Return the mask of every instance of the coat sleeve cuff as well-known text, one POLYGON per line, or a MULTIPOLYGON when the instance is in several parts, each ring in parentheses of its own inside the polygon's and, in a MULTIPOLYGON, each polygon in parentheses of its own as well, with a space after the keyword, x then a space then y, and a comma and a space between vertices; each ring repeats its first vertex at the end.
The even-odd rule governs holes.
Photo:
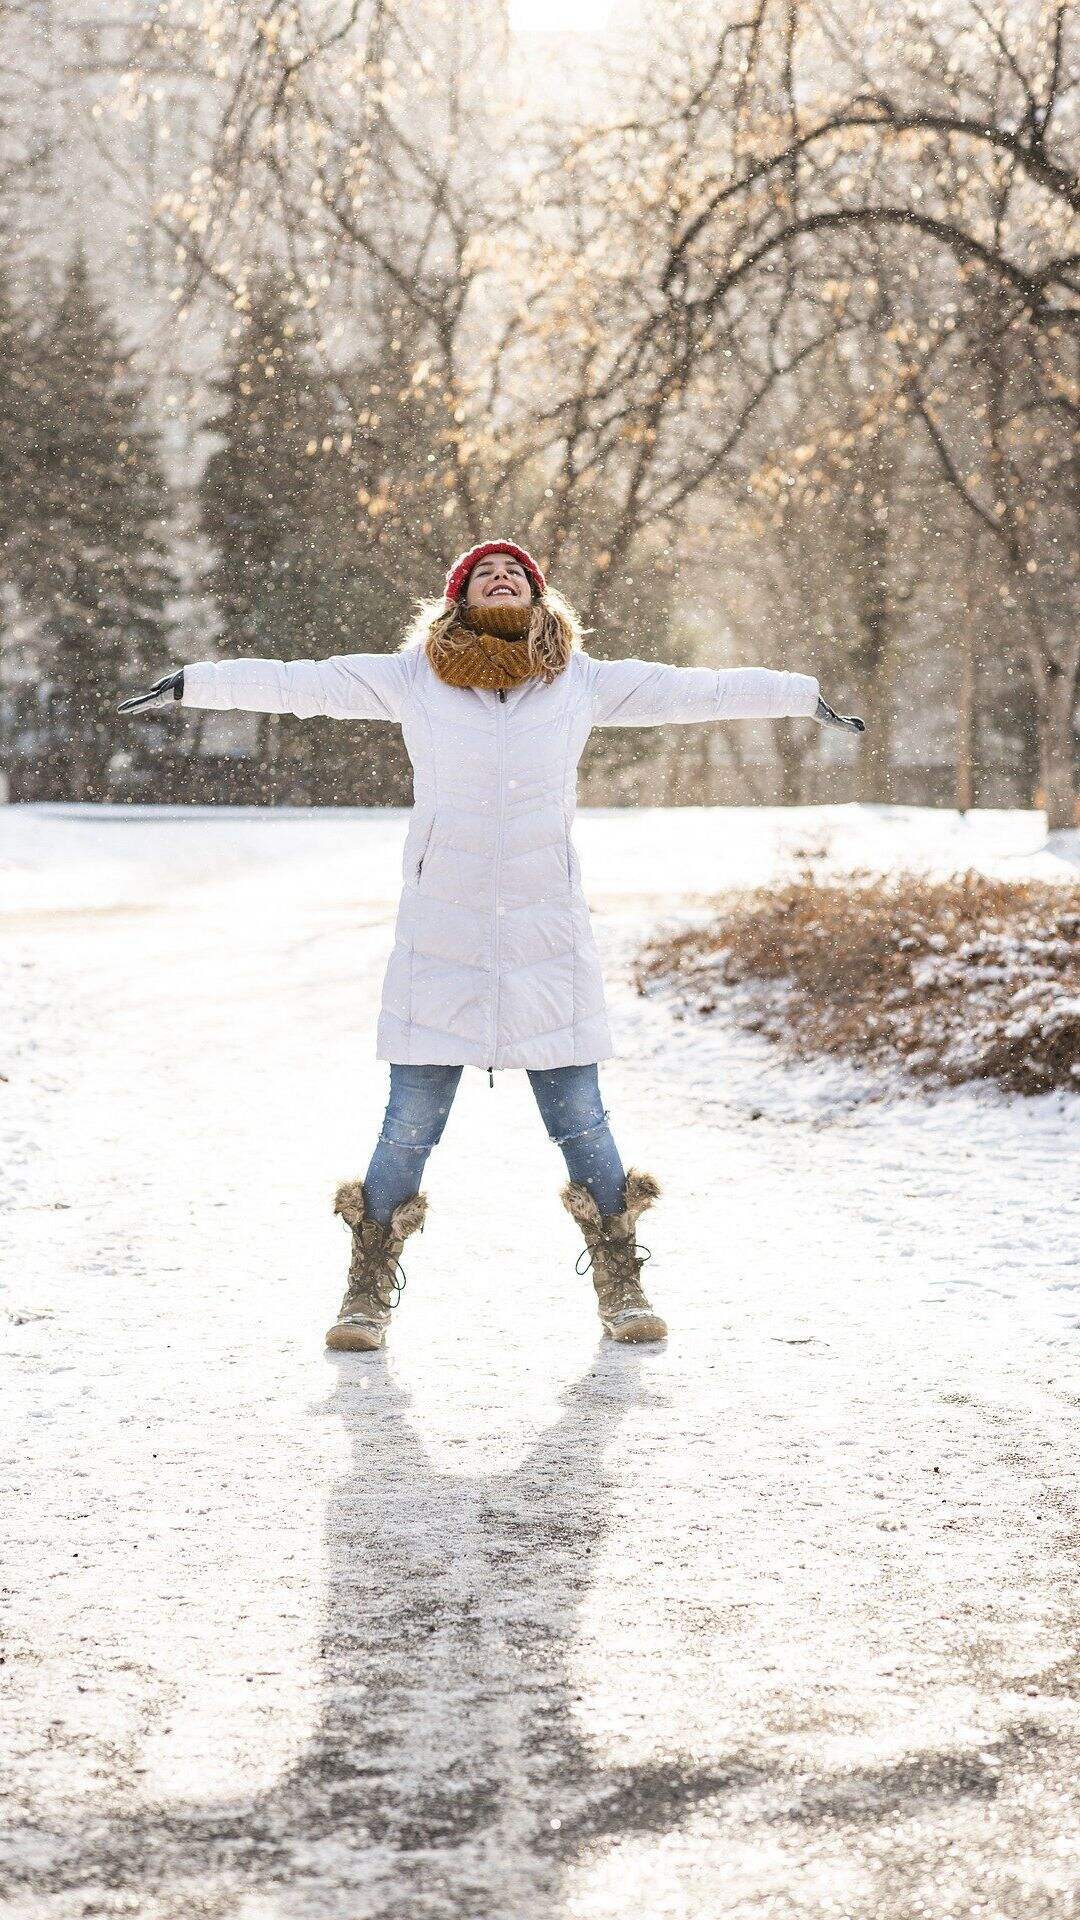
POLYGON ((181 697, 181 705, 196 708, 212 708, 228 705, 227 699, 221 699, 224 690, 220 683, 219 663, 202 662, 183 666, 183 691, 181 697))
POLYGON ((793 703, 791 710, 793 717, 813 717, 816 713, 820 690, 818 678, 811 676, 792 672, 788 677, 791 684, 791 692, 793 703))

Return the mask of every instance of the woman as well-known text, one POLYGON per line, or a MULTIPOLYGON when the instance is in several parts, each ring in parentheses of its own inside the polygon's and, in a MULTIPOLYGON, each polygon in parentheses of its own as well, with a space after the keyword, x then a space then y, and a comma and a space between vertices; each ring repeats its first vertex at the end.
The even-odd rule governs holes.
POLYGON ((337 1351, 380 1348, 405 1279, 398 1260, 406 1239, 423 1224, 428 1198, 418 1189, 426 1159, 440 1138, 464 1067, 527 1071, 547 1132, 563 1151, 569 1179, 559 1196, 583 1233, 604 1332, 618 1342, 657 1341, 667 1333, 641 1286, 636 1221, 662 1190, 652 1173, 622 1166, 599 1090, 598 1062, 613 1055, 601 971, 571 836, 578 760, 593 727, 802 715, 862 731, 862 723, 832 714, 811 676, 760 669, 722 670, 593 658, 583 650, 580 621, 525 548, 496 539, 475 546, 454 561, 441 599, 425 602, 397 651, 288 662, 257 659, 197 663, 167 676, 120 708, 130 712, 174 698, 193 708, 391 720, 400 725, 414 772, 414 802, 403 854, 403 885, 378 1019, 376 1056, 390 1063, 390 1097, 365 1178, 341 1183, 334 1201, 354 1237, 347 1291, 326 1344, 337 1351))

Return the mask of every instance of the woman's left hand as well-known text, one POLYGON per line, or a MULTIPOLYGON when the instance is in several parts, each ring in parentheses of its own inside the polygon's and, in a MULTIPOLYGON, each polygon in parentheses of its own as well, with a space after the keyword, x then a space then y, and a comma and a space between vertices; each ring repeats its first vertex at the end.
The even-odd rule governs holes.
POLYGON ((854 716, 840 716, 829 707, 819 695, 816 711, 814 717, 821 725, 833 725, 857 733, 863 733, 866 725, 862 719, 854 716))

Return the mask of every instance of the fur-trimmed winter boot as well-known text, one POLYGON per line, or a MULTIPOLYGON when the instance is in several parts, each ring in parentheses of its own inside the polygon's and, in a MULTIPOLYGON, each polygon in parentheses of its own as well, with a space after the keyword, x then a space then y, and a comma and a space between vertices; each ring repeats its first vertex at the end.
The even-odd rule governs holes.
POLYGON ((587 1272, 591 1266, 601 1320, 606 1333, 618 1342, 654 1342, 666 1338, 666 1323, 654 1312, 640 1282, 640 1269, 650 1250, 636 1246, 635 1228, 638 1217, 663 1191, 655 1176, 634 1167, 627 1171, 623 1211, 602 1216, 589 1187, 570 1180, 559 1196, 583 1232, 589 1259, 582 1269, 580 1255, 576 1271, 587 1272))
POLYGON ((420 1192, 397 1205, 387 1225, 370 1219, 363 1182, 355 1180, 342 1182, 336 1191, 334 1212, 342 1215, 352 1232, 353 1246, 347 1288, 336 1322, 326 1336, 326 1347, 336 1351, 373 1351, 383 1346, 392 1308, 396 1307, 406 1281, 398 1259, 408 1235, 423 1227, 428 1198, 420 1192))

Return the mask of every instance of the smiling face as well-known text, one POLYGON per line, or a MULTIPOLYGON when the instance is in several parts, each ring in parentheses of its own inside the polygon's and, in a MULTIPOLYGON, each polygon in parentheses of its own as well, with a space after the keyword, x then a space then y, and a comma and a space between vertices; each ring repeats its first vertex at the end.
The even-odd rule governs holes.
POLYGON ((505 552, 497 552, 483 557, 472 570, 467 585, 464 605, 529 605, 532 595, 532 586, 528 573, 517 559, 505 552))

